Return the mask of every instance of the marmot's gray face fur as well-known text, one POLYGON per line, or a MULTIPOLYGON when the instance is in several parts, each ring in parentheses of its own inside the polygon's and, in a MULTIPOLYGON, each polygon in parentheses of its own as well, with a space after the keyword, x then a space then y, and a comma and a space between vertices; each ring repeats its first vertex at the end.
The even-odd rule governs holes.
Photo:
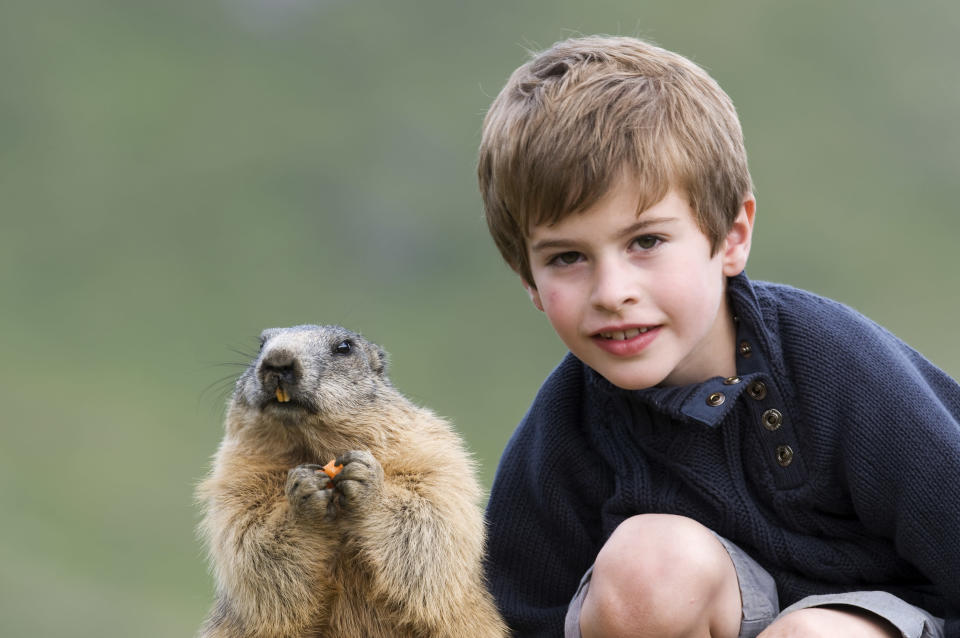
POLYGON ((238 380, 232 400, 235 405, 241 405, 288 424, 300 424, 311 415, 322 419, 353 411, 375 400, 382 389, 390 384, 386 374, 386 355, 382 349, 353 332, 339 326, 302 325, 286 328, 266 329, 260 336, 261 348, 256 358, 238 380))

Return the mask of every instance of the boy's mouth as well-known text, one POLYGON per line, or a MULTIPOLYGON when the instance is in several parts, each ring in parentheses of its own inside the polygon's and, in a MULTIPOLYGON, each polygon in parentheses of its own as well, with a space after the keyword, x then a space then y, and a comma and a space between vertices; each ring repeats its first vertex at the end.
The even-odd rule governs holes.
POLYGON ((592 339, 599 348, 610 354, 621 357, 629 357, 637 355, 648 347, 659 335, 661 326, 656 325, 652 326, 633 327, 614 330, 614 329, 607 330, 605 329, 593 334, 592 339))
POLYGON ((612 340, 621 341, 633 338, 641 334, 643 334, 653 329, 653 327, 643 327, 641 328, 632 328, 620 331, 600 332, 596 336, 606 340, 612 340))

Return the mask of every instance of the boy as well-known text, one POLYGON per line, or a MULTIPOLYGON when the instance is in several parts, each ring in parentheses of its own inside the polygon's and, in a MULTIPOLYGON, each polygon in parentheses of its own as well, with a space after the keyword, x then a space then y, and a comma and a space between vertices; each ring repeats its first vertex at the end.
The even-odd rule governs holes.
POLYGON ((683 57, 634 39, 591 37, 560 42, 515 71, 485 118, 478 171, 489 227, 502 256, 519 275, 535 306, 543 311, 570 352, 547 379, 501 458, 488 507, 489 530, 488 578, 500 608, 517 636, 751 636, 960 637, 960 386, 889 333, 845 306, 793 288, 749 280, 743 272, 749 254, 755 207, 739 123, 730 99, 704 71, 683 57))

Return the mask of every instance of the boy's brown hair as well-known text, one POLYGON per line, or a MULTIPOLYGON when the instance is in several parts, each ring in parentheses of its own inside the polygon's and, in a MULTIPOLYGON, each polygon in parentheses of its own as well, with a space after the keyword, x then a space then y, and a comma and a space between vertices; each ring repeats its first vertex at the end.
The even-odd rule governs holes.
POLYGON ((642 194, 638 213, 662 199, 672 186, 686 194, 702 231, 708 236, 716 253, 752 186, 739 122, 731 99, 705 71, 682 56, 633 38, 592 36, 561 41, 515 70, 485 116, 479 156, 478 174, 489 230, 506 262, 530 285, 534 285, 525 244, 532 226, 556 223, 571 214, 584 211, 604 195, 623 172, 638 180, 642 194))

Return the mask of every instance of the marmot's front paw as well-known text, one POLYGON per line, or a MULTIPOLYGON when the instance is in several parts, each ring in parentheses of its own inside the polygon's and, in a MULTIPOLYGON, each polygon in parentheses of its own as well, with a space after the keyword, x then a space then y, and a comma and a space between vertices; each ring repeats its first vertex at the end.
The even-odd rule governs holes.
POLYGON ((366 451, 349 451, 336 459, 337 464, 342 464, 343 468, 333 480, 336 490, 339 494, 339 502, 342 508, 348 511, 361 509, 372 501, 379 500, 383 493, 384 473, 381 465, 371 453, 366 451))
POLYGON ((332 519, 335 515, 334 507, 332 498, 333 490, 327 487, 329 479, 320 465, 310 464, 302 464, 289 470, 285 490, 286 495, 297 516, 332 519))

